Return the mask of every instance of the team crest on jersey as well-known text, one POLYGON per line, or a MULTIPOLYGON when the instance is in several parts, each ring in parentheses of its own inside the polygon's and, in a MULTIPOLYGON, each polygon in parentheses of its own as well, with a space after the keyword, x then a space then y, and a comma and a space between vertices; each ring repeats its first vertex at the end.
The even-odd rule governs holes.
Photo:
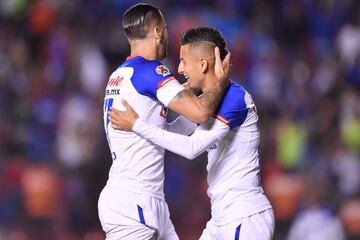
POLYGON ((165 66, 164 65, 161 65, 157 66, 155 70, 157 74, 164 76, 164 77, 170 74, 170 70, 165 66))

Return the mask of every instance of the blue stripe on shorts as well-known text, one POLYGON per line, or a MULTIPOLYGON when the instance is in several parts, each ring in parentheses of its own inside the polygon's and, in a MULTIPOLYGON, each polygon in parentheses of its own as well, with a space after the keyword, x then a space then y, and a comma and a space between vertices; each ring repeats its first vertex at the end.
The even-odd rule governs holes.
POLYGON ((138 205, 137 205, 139 217, 141 223, 144 224, 145 224, 144 214, 143 213, 143 209, 138 205))
POLYGON ((235 240, 239 240, 240 233, 241 223, 236 229, 235 236, 235 240))

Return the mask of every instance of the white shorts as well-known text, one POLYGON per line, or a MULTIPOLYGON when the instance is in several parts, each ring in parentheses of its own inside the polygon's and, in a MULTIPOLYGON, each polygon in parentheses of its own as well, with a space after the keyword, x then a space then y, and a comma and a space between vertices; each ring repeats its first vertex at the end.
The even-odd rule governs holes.
POLYGON ((167 204, 164 200, 141 194, 130 192, 120 189, 105 186, 100 195, 98 203, 98 210, 99 218, 107 240, 117 240, 121 239, 126 240, 151 240, 155 239, 168 240, 177 240, 179 239, 172 224, 167 204))
POLYGON ((239 240, 268 240, 272 239, 274 231, 275 226, 273 209, 269 209, 262 212, 246 217, 240 219, 224 225, 217 225, 210 219, 207 223, 206 227, 201 235, 200 240, 239 240))

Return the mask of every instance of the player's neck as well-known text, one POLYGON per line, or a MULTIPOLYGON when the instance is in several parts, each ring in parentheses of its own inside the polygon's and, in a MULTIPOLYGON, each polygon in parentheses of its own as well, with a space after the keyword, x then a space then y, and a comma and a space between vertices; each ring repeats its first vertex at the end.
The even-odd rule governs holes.
POLYGON ((202 92, 203 90, 203 92, 208 90, 212 88, 214 84, 214 82, 218 81, 215 74, 211 73, 207 73, 203 82, 202 92))
POLYGON ((157 52, 155 48, 151 46, 151 43, 149 43, 144 40, 139 40, 141 41, 133 41, 131 44, 131 50, 130 57, 133 57, 140 56, 148 60, 159 60, 157 54, 157 52))

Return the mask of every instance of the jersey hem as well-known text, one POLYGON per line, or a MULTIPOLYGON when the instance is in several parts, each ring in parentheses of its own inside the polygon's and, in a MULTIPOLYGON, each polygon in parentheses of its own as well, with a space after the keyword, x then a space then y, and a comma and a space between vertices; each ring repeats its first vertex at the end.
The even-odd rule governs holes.
POLYGON ((142 189, 138 189, 127 187, 119 186, 119 185, 107 182, 106 185, 111 188, 114 188, 129 192, 145 195, 159 199, 164 200, 165 200, 165 198, 164 193, 153 192, 146 190, 142 189))
POLYGON ((232 215, 234 214, 233 212, 231 216, 226 216, 220 218, 222 219, 215 218, 213 215, 212 218, 213 220, 216 225, 223 225, 228 224, 239 219, 246 217, 265 211, 269 209, 272 209, 272 206, 268 204, 265 205, 259 208, 254 209, 247 211, 239 211, 239 214, 236 216, 232 215))

